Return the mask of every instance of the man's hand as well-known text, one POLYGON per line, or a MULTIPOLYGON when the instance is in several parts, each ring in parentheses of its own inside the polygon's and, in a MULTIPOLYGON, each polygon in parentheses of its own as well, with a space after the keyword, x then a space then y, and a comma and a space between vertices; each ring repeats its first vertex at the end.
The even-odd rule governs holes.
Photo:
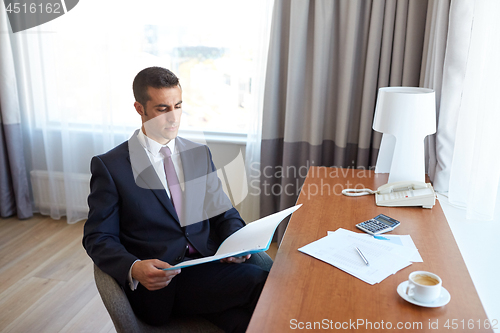
POLYGON ((151 259, 149 260, 144 260, 135 262, 132 267, 132 277, 137 280, 146 288, 151 291, 161 289, 165 287, 169 284, 173 277, 180 273, 181 269, 165 271, 160 269, 173 267, 167 263, 157 259, 151 259))
POLYGON ((252 254, 248 254, 248 255, 240 257, 230 257, 219 260, 223 263, 242 263, 246 261, 248 259, 250 259, 251 255, 252 254))

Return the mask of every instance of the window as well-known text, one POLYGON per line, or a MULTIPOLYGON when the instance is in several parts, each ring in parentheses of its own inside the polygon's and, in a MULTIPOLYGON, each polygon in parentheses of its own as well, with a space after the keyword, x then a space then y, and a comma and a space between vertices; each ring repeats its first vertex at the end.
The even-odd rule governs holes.
POLYGON ((213 1, 199 0, 177 1, 107 1, 88 0, 80 2, 73 10, 41 27, 53 47, 44 58, 48 65, 49 80, 57 81, 57 88, 52 94, 57 101, 57 108, 48 108, 46 119, 54 125, 63 122, 70 125, 92 125, 111 124, 115 126, 138 127, 140 120, 133 106, 132 81, 138 71, 149 66, 162 66, 170 69, 179 76, 183 90, 183 116, 180 130, 198 130, 245 133, 253 98, 252 83, 260 39, 258 25, 263 9, 270 10, 269 1, 213 1))

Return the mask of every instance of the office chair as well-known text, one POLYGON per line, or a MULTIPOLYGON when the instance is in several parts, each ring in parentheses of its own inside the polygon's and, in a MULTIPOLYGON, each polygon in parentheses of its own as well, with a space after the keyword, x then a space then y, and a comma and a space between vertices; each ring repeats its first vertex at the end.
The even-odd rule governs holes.
MULTIPOLYGON (((203 318, 198 316, 191 316, 183 318, 174 319, 166 325, 157 327, 149 325, 145 323, 136 317, 126 296, 124 291, 114 278, 104 272, 94 265, 94 276, 96 285, 103 302, 114 324, 117 333, 140 333, 144 332, 153 333, 168 333, 173 332, 177 333, 190 332, 210 333, 223 332, 220 328, 203 318)), ((248 262, 257 265, 269 272, 273 262, 271 258, 264 252, 260 252, 252 255, 248 262)))

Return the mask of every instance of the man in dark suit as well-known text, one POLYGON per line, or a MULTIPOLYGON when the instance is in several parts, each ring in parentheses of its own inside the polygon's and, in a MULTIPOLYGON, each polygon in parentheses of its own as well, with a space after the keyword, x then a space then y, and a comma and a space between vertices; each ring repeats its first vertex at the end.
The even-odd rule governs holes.
POLYGON ((268 273, 256 265, 244 263, 250 256, 231 258, 175 270, 161 270, 186 260, 213 255, 223 240, 246 224, 232 206, 223 192, 208 147, 177 137, 181 115, 182 93, 178 78, 171 71, 157 67, 151 67, 139 72, 134 80, 135 109, 141 117, 142 126, 129 140, 106 153, 93 158, 91 162, 91 193, 88 199, 90 210, 84 230, 83 245, 97 266, 117 280, 123 287, 134 311, 142 320, 153 325, 165 324, 172 316, 191 314, 202 315, 227 331, 245 331, 268 273))

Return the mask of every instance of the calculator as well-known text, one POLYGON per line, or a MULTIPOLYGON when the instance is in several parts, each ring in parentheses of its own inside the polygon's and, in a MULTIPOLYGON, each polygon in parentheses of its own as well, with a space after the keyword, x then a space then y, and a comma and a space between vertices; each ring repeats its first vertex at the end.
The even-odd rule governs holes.
POLYGON ((357 224, 356 223, 356 227, 372 235, 376 235, 391 231, 395 228, 400 225, 400 222, 394 219, 383 214, 381 214, 371 219, 357 224))

